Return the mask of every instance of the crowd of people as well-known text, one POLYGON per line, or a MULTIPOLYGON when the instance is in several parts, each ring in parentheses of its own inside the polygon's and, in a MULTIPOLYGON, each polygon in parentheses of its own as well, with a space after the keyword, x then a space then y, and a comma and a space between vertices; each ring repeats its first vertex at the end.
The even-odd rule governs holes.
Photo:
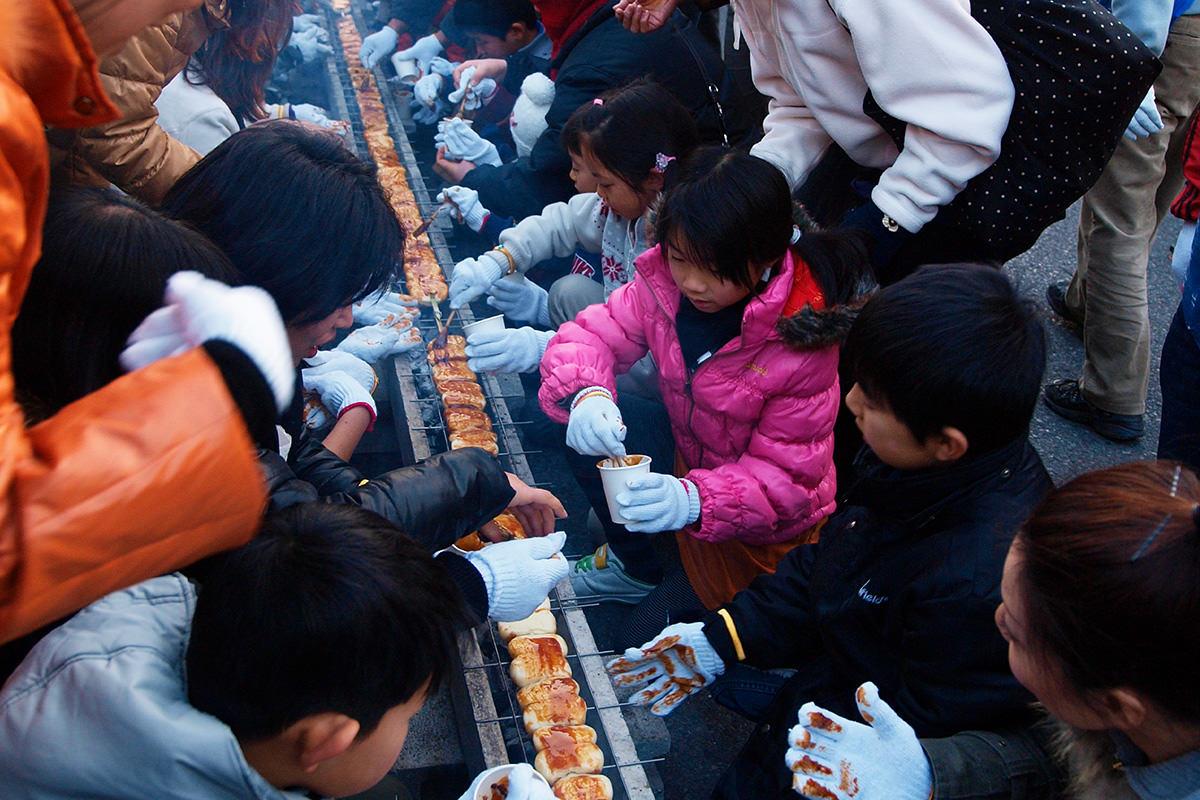
MULTIPOLYGON (((448 268, 450 308, 491 306, 507 325, 465 337, 470 370, 521 375, 530 427, 561 452, 603 539, 595 552, 567 563, 562 502, 471 446, 368 475, 350 462, 377 417, 378 368, 420 347, 419 306, 400 286, 407 237, 373 164, 347 148, 350 122, 270 86, 274 75, 332 57, 326 11, 287 0, 25 0, 0 4, 0 307, 0 404, 5 494, 0 554, 0 797, 290 798, 347 796, 376 787, 397 761, 412 718, 458 667, 457 635, 477 624, 525 619, 562 579, 582 598, 627 605, 608 674, 637 703, 664 717, 700 690, 757 726, 711 792, 725 799, 1200 798, 1200 477, 1200 134, 1200 49, 1192 0, 730 0, 504 0, 384 0, 358 57, 385 73, 433 144, 439 208, 489 248, 448 268), (1168 212, 1184 220, 1172 263, 1183 294, 1162 350, 1159 459, 1085 473, 1055 487, 1028 435, 1037 402, 1115 442, 1142 437, 1150 362, 1146 278, 1150 246, 1168 212), (1043 385, 1047 334, 1003 269, 1082 197, 1075 276, 1046 290, 1050 308, 1083 335, 1083 377, 1043 385), (508 510, 527 535, 464 553, 453 542, 508 510), (615 488, 602 482, 598 458, 650 463, 615 488)), ((553 790, 526 768, 512 772, 509 800, 553 800, 553 790)))

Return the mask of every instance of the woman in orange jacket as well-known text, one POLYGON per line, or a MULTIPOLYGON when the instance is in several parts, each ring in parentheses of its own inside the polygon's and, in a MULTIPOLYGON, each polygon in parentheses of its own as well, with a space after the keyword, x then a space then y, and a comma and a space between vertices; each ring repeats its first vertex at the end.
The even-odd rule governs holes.
POLYGON ((183 282, 172 297, 177 306, 168 314, 175 325, 158 340, 161 358, 69 406, 28 430, 12 389, 9 332, 41 248, 41 227, 47 199, 49 163, 44 126, 81 127, 114 120, 119 114, 101 88, 96 57, 117 51, 131 34, 173 12, 196 6, 197 0, 26 0, 0 3, 0 295, 0 569, 0 642, 11 640, 112 591, 242 543, 251 536, 266 501, 251 436, 273 436, 273 420, 252 416, 272 396, 278 406, 290 399, 291 366, 281 322, 272 303, 215 282, 183 282), (234 314, 258 310, 251 332, 234 314))

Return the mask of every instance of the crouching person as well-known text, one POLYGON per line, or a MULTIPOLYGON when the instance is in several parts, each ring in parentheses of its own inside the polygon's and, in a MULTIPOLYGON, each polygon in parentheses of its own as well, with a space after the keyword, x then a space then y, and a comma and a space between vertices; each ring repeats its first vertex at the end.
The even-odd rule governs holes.
POLYGON ((347 504, 307 504, 268 515, 258 535, 246 545, 216 559, 200 590, 180 573, 158 577, 101 599, 41 640, 0 692, 0 795, 6 798, 114 797, 133 798, 253 798, 266 800, 354 794, 376 784, 393 765, 405 741, 409 722, 457 662, 455 634, 471 623, 472 611, 442 564, 383 518, 347 504))

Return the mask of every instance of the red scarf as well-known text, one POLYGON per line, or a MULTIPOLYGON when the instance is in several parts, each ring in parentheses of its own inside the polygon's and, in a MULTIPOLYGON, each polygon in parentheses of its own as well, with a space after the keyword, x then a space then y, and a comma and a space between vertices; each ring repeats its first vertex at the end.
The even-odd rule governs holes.
POLYGON ((573 36, 596 10, 612 0, 534 0, 533 4, 540 15, 543 26, 552 43, 552 59, 557 56, 563 44, 573 36))

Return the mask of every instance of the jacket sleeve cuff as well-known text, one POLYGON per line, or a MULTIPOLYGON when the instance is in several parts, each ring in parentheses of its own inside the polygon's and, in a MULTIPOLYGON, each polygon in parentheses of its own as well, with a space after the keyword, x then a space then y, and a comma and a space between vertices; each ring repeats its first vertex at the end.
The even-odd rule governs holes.
POLYGON ((739 663, 743 659, 739 658, 738 649, 733 640, 725 620, 716 610, 704 615, 701 620, 704 624, 703 633, 717 654, 726 665, 739 663))
POLYGON ((454 553, 444 552, 437 556, 437 561, 444 566, 460 589, 469 609, 474 616, 476 625, 488 617, 488 597, 485 583, 479 571, 466 559, 454 553))
POLYGON ((251 437, 258 447, 269 450, 276 450, 279 444, 275 428, 276 418, 275 396, 266 380, 252 360, 236 346, 222 340, 210 340, 201 345, 221 373, 230 394, 241 413, 251 437))

